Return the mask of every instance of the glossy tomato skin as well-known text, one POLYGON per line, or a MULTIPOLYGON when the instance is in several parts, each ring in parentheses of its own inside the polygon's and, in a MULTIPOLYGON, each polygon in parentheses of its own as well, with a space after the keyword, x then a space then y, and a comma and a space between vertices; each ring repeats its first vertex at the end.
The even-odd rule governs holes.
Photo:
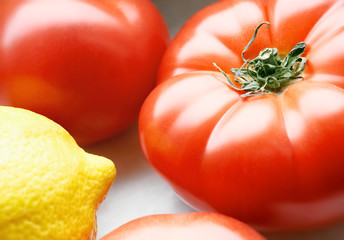
POLYGON ((343 1, 284 1, 241 1, 229 0, 216 3, 196 14, 184 27, 172 42, 165 55, 160 70, 160 84, 147 98, 140 113, 139 126, 141 146, 148 161, 172 186, 185 201, 196 209, 223 213, 266 231, 308 229, 344 219, 344 120, 344 50, 340 45, 344 40, 342 12, 344 8, 343 1), (227 72, 242 65, 240 53, 250 39, 256 26, 263 21, 270 21, 271 28, 262 27, 255 42, 247 53, 246 58, 256 57, 259 50, 269 47, 276 47, 285 54, 298 42, 305 41, 308 46, 304 55, 308 60, 302 79, 291 85, 283 94, 247 97, 241 97, 242 92, 233 90, 225 78, 211 63, 215 62, 227 72))
POLYGON ((161 15, 152 3, 148 0, 39 0, 35 1, 25 0, 4 0, 0 8, 0 104, 26 108, 44 115, 59 123, 71 133, 78 143, 83 145, 93 143, 113 135, 123 130, 136 121, 140 107, 145 98, 155 85, 158 65, 169 40, 167 27, 161 15))
POLYGON ((170 214, 151 215, 139 218, 132 221, 121 226, 105 236, 100 240, 162 240, 191 240, 189 239, 206 240, 212 239, 221 240, 262 240, 266 239, 263 237, 249 226, 232 218, 223 215, 212 213, 198 212, 196 213, 170 214))

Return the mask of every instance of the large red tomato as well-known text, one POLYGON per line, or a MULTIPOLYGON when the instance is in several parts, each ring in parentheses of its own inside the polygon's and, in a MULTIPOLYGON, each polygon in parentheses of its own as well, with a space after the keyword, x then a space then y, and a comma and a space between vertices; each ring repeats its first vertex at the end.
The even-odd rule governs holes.
POLYGON ((47 116, 65 127, 80 144, 88 144, 111 136, 121 131, 133 123, 137 118, 139 110, 145 98, 155 85, 158 65, 169 40, 167 28, 161 15, 152 3, 148 0, 1 0, 0 12, 0 104, 25 108, 47 116))
POLYGON ((189 20, 172 42, 164 56, 160 71, 160 84, 146 100, 141 111, 139 123, 140 139, 145 156, 155 169, 168 180, 179 195, 192 206, 198 209, 221 212, 264 230, 279 230, 311 228, 344 218, 344 50, 344 5, 344 1, 320 0, 315 1, 281 0, 262 1, 254 0, 222 0, 204 9, 189 20), (259 28, 256 38, 246 52, 242 53, 258 25, 265 21, 271 22, 271 26, 264 25, 259 28), (278 86, 285 85, 289 75, 290 85, 278 90, 278 86), (249 92, 233 89, 241 86, 249 92), (246 66, 240 69, 244 62, 250 60, 246 66), (251 73, 248 77, 238 73, 251 73), (225 74, 215 67, 214 62, 225 74))
POLYGON ((185 213, 183 214, 166 214, 145 216, 134 220, 121 226, 105 236, 100 240, 173 240, 208 240, 212 239, 221 240, 264 240, 264 238, 250 227, 232 218, 223 215, 212 213, 185 213))

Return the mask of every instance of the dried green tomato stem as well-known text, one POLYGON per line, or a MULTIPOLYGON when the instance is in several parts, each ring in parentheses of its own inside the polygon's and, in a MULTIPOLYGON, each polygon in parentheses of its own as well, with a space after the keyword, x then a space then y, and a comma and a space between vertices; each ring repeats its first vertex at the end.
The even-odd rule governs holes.
POLYGON ((230 70, 235 76, 234 81, 241 84, 240 88, 236 87, 232 81, 224 71, 214 63, 213 63, 216 68, 223 73, 232 87, 237 90, 243 90, 248 92, 240 96, 244 97, 271 94, 281 94, 287 86, 302 78, 301 75, 305 67, 307 59, 299 56, 304 53, 306 46, 304 42, 297 43, 291 51, 282 59, 280 57, 276 48, 266 48, 260 51, 259 55, 255 58, 251 60, 249 59, 245 59, 244 55, 246 51, 251 45, 257 36, 258 30, 262 25, 266 24, 271 25, 267 22, 263 22, 256 28, 253 36, 243 51, 242 56, 244 63, 240 68, 234 68, 230 70))

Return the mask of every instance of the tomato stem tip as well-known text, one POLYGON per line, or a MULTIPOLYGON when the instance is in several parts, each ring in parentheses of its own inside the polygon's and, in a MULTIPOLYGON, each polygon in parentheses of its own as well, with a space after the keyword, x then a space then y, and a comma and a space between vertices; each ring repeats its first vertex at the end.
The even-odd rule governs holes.
POLYGON ((271 24, 268 22, 264 22, 257 26, 251 39, 242 52, 243 65, 239 68, 232 68, 231 72, 235 75, 234 82, 241 84, 240 88, 236 87, 233 82, 223 70, 215 63, 212 64, 226 77, 232 88, 248 92, 240 96, 244 97, 271 94, 280 94, 290 85, 297 80, 302 79, 301 75, 305 67, 307 59, 299 56, 304 53, 306 46, 304 42, 297 43, 289 53, 282 59, 280 57, 276 48, 266 48, 260 51, 259 55, 255 58, 251 60, 249 59, 245 59, 244 55, 247 50, 255 40, 259 29, 262 25, 267 24, 269 28, 271 24))

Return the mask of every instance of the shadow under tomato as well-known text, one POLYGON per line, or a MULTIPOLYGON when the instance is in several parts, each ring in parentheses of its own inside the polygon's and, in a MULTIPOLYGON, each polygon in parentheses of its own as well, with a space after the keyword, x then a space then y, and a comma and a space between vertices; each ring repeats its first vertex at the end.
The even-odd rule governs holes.
POLYGON ((297 232, 289 233, 282 232, 280 233, 261 233, 269 240, 343 240, 344 232, 344 222, 343 222, 327 226, 322 228, 306 231, 297 232))

